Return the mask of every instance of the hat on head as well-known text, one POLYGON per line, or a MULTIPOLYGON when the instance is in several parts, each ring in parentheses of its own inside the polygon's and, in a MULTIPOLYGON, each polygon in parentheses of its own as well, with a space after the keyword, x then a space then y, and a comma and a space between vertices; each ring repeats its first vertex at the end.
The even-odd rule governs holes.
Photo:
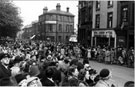
POLYGON ((10 58, 9 54, 5 53, 0 53, 0 60, 6 57, 10 58))
POLYGON ((22 61, 24 59, 22 57, 18 56, 16 56, 14 60, 14 63, 18 63, 22 61))
POLYGON ((99 72, 101 73, 99 74, 102 79, 106 79, 111 76, 110 70, 108 69, 103 69, 99 72))

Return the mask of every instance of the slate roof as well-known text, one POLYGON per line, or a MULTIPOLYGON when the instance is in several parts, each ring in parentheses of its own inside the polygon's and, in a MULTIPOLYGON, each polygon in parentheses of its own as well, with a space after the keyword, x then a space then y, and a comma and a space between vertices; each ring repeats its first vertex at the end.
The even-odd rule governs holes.
POLYGON ((69 12, 63 11, 59 10, 61 11, 57 10, 54 9, 49 11, 46 13, 58 14, 66 15, 73 16, 75 16, 73 14, 69 12))

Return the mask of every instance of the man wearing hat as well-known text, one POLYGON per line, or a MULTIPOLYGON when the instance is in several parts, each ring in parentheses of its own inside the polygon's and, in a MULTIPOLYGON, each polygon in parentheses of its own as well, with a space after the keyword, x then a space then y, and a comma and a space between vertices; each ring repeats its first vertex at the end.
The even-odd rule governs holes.
POLYGON ((9 57, 10 59, 9 54, 5 53, 1 53, 0 56, 0 79, 7 77, 10 77, 11 76, 11 72, 9 67, 8 66, 10 61, 9 57))

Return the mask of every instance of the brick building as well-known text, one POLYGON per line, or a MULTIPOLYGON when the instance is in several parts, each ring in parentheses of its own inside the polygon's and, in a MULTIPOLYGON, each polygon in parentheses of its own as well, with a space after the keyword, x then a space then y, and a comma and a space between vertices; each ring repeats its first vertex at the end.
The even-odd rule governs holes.
POLYGON ((79 1, 79 6, 80 4, 82 5, 81 7, 83 9, 81 9, 79 9, 78 15, 79 13, 78 26, 78 40, 84 42, 86 42, 87 45, 89 43, 87 43, 90 34, 88 34, 87 30, 90 30, 91 32, 91 46, 99 46, 97 45, 104 46, 119 47, 119 46, 128 48, 133 47, 134 43, 134 23, 134 1, 83 1, 79 1), (87 5, 89 2, 93 3, 91 4, 92 10, 91 9, 90 7, 89 9, 87 5), (90 15, 92 19, 88 19, 90 18, 85 14, 89 14, 90 15), (89 24, 86 24, 86 20, 91 21, 89 24), (91 26, 92 24, 92 28, 88 28, 87 26, 91 26), (92 11, 92 13, 90 14, 88 13, 91 13, 88 11, 92 11), (84 10, 81 10, 84 9, 88 9, 83 11, 84 10), (85 25, 85 27, 82 26, 85 25), (82 2, 82 4, 80 3, 82 2))
POLYGON ((55 9, 48 11, 48 9, 46 6, 43 10, 43 15, 42 13, 39 17, 39 23, 38 27, 39 29, 39 33, 41 37, 39 38, 42 40, 47 40, 45 39, 50 38, 51 41, 59 42, 63 42, 65 43, 69 41, 69 37, 74 33, 74 16, 73 14, 69 12, 69 7, 67 7, 66 11, 62 11, 61 9, 61 5, 59 3, 56 5, 56 9, 55 9))

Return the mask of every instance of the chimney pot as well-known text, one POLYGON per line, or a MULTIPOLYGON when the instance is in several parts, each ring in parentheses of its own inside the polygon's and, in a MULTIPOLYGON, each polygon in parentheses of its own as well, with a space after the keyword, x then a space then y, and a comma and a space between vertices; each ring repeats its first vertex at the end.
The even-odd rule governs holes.
POLYGON ((60 3, 57 3, 56 8, 56 10, 60 11, 61 6, 60 3))
POLYGON ((45 6, 43 9, 43 14, 47 12, 48 10, 47 6, 46 8, 45 6))
POLYGON ((67 7, 67 12, 69 12, 69 7, 67 7))

